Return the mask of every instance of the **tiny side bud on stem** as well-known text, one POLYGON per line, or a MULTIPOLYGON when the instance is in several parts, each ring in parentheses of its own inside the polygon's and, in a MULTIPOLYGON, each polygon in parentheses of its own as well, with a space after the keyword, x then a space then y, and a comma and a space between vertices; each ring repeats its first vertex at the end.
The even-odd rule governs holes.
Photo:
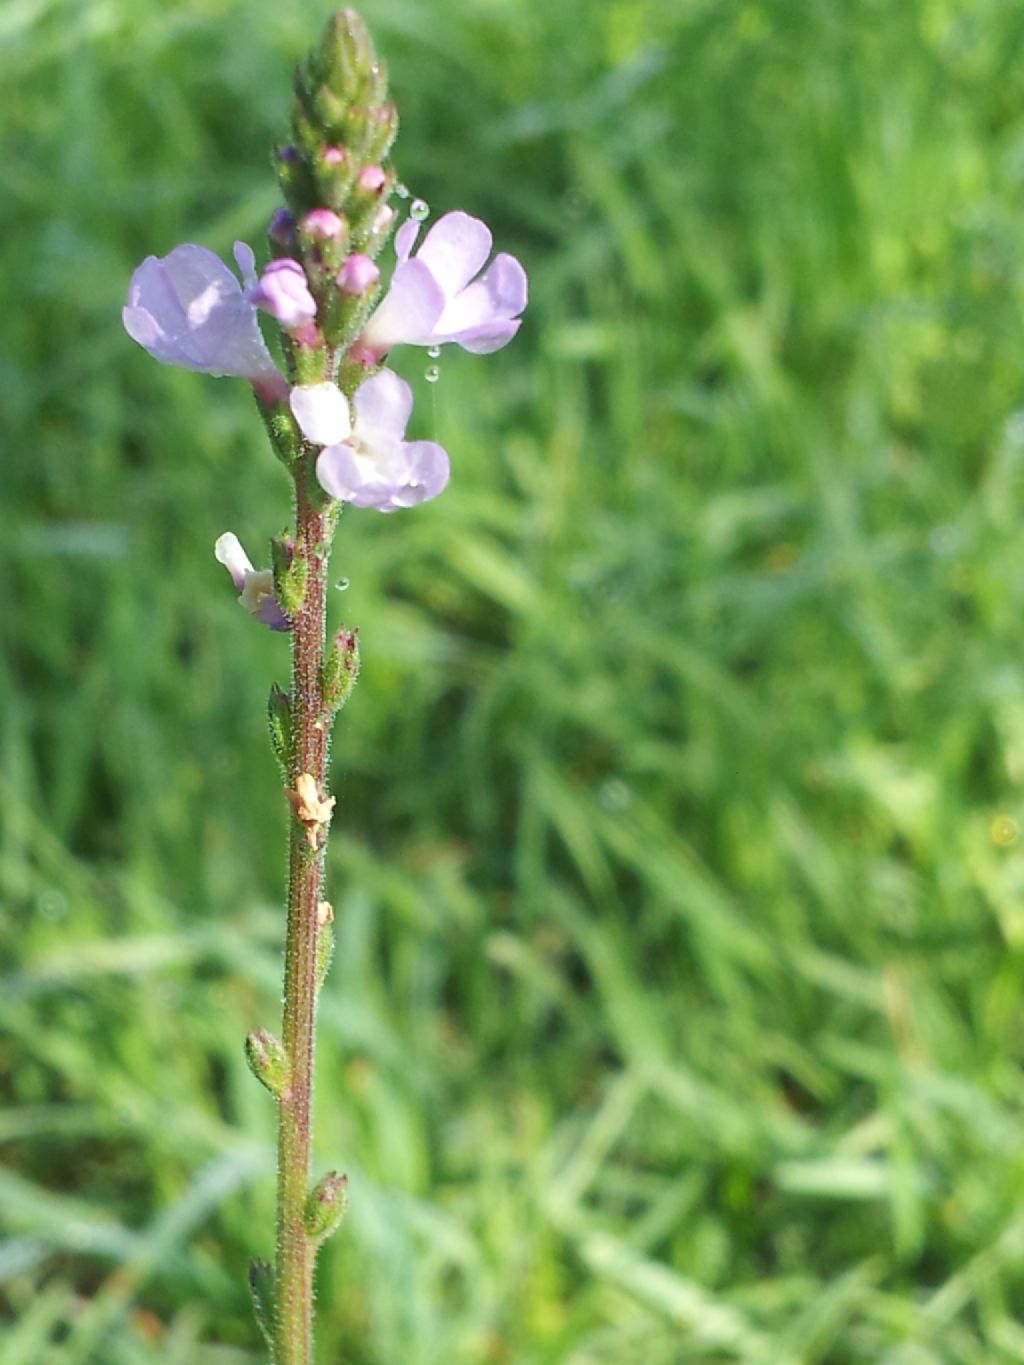
POLYGON ((328 647, 323 669, 323 695, 325 704, 332 714, 338 711, 346 702, 357 680, 360 664, 358 630, 342 627, 333 638, 328 647))
POLYGON ((267 1030, 261 1028, 247 1034, 245 1049, 247 1061, 254 1075, 270 1092, 276 1099, 280 1099, 287 1089, 290 1081, 290 1068, 285 1048, 281 1041, 267 1030))
POLYGON ((347 1176, 332 1171, 325 1175, 308 1195, 305 1210, 305 1228, 308 1236, 319 1244, 336 1231, 342 1220, 347 1204, 347 1176))

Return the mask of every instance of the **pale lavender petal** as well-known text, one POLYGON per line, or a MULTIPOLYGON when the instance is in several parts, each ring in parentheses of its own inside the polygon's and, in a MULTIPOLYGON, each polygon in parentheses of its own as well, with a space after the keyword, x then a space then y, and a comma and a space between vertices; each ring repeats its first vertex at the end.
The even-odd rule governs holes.
POLYGON ((271 595, 265 595, 260 600, 258 607, 253 614, 255 619, 275 631, 286 632, 294 628, 291 620, 275 597, 271 595))
POLYGON ((415 258, 428 267, 447 298, 451 298, 475 277, 487 261, 493 239, 490 230, 482 221, 461 211, 454 211, 443 216, 428 232, 415 258))
POLYGON ((410 386, 391 370, 384 369, 360 385, 354 396, 355 421, 354 430, 360 441, 370 447, 390 444, 404 435, 413 407, 413 394, 410 386))
POLYGON ((402 343, 431 344, 434 327, 445 307, 445 295, 427 265, 415 258, 401 263, 394 272, 389 290, 369 320, 360 339, 360 345, 381 355, 394 345, 402 343))
POLYGON ((321 485, 334 497, 355 506, 387 512, 416 505, 437 495, 447 484, 449 472, 448 456, 442 447, 432 442, 400 442, 383 451, 367 453, 344 443, 330 447, 322 452, 317 462, 316 472, 321 485))
POLYGON ((514 317, 525 308, 527 301, 527 277, 521 264, 511 255, 501 254, 495 258, 488 270, 477 280, 470 284, 448 303, 435 328, 436 336, 445 340, 461 341, 461 334, 478 329, 489 323, 514 317))
POLYGON ((369 462, 360 458, 352 448, 345 444, 337 444, 323 449, 316 462, 316 477, 324 490, 339 501, 350 502, 358 489, 365 485, 371 474, 364 466, 369 462))
POLYGON ((351 428, 351 419, 348 401, 336 385, 330 382, 292 387, 289 401, 294 416, 307 440, 320 445, 331 445, 342 441, 349 435, 351 428))
POLYGON ((448 485, 450 474, 450 460, 446 450, 439 443, 428 441, 404 442, 405 452, 407 456, 410 479, 403 493, 395 496, 396 506, 413 506, 438 496, 448 485))
POLYGON ((475 354, 490 354, 507 345, 517 333, 521 325, 521 319, 498 319, 475 328, 469 328, 453 336, 439 337, 437 342, 453 342, 468 352, 475 354))
POLYGON ((227 568, 237 591, 242 592, 245 587, 247 575, 255 571, 252 564, 234 533, 224 533, 217 540, 214 547, 215 559, 227 568))
POLYGON ((213 252, 193 244, 184 244, 161 260, 150 256, 134 271, 123 316, 126 331, 160 362, 209 373, 238 375, 267 385, 278 378, 278 372, 263 341, 251 303, 247 301, 234 274, 213 252))
POLYGON ((405 261, 409 256, 420 232, 421 224, 418 220, 410 218, 396 232, 394 243, 396 256, 399 262, 405 261))
POLYGON ((246 243, 240 240, 233 243, 233 255, 237 266, 242 277, 244 286, 248 288, 255 285, 257 278, 255 268, 255 254, 252 248, 246 243))
POLYGON ((206 367, 196 353, 184 308, 170 281, 163 262, 153 255, 145 259, 132 275, 127 303, 122 313, 123 323, 130 336, 146 349, 160 362, 200 370, 206 367))

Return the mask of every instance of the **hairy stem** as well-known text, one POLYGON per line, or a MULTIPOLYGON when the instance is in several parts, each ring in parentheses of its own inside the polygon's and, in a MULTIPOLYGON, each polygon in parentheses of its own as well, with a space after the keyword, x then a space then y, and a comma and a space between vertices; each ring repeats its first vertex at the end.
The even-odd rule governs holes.
MULTIPOLYGON (((318 921, 326 830, 316 832, 316 846, 311 845, 307 829, 294 816, 290 823, 288 906, 282 1037, 290 1065, 289 1083, 280 1099, 279 1113, 275 1365, 312 1365, 312 1318, 315 1245, 304 1227, 304 1210, 310 1182, 318 921)), ((294 617, 292 688, 292 785, 301 774, 310 774, 324 793, 330 724, 321 690, 325 648, 328 535, 324 514, 309 502, 303 468, 297 478, 296 555, 304 557, 309 570, 304 602, 294 617)))

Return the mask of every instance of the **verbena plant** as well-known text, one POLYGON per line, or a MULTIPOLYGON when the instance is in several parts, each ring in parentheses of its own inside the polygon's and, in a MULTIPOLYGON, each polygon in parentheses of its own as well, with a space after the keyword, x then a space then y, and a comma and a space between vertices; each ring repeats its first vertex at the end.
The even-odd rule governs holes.
POLYGON ((483 222, 461 211, 437 220, 415 251, 428 206, 415 199, 395 235, 396 266, 385 290, 376 260, 402 215, 388 201, 410 198, 387 160, 399 125, 384 70, 359 15, 347 9, 336 14, 296 74, 291 140, 275 150, 284 205, 273 216, 267 233, 271 259, 259 273, 252 248, 236 241, 234 255, 242 281, 215 254, 197 244, 180 245, 163 258, 149 257, 135 270, 123 316, 127 332, 161 363, 249 380, 271 444, 294 480, 293 528, 270 542, 271 568, 256 570, 231 531, 219 537, 214 552, 233 578, 241 603, 262 625, 291 637, 291 689, 271 688, 268 707, 270 733, 291 815, 282 1027, 280 1038, 263 1027, 249 1034, 245 1047, 252 1071, 276 1099, 279 1111, 276 1263, 257 1261, 249 1268, 255 1307, 275 1365, 309 1365, 312 1359, 313 1275, 318 1248, 341 1222, 346 1199, 346 1177, 332 1170, 313 1184, 311 1117, 317 996, 331 961, 333 910, 323 891, 324 857, 335 799, 328 792, 328 760, 333 721, 352 690, 359 670, 358 632, 345 626, 328 635, 328 557, 344 505, 387 512, 414 507, 442 493, 449 479, 449 454, 434 440, 405 440, 413 392, 384 362, 395 344, 422 345, 435 357, 446 342, 480 354, 500 349, 516 334, 527 299, 527 277, 518 260, 504 253, 491 257, 492 235, 483 222), (258 309, 277 323, 280 365, 263 340, 258 309))

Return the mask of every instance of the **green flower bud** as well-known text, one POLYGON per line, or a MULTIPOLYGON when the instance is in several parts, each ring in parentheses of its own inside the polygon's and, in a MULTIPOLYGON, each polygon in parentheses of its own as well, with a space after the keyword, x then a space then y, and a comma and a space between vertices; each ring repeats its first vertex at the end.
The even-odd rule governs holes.
POLYGON ((345 704, 356 682, 360 664, 358 638, 358 630, 352 630, 342 627, 333 638, 328 647, 323 669, 323 696, 325 704, 331 712, 336 712, 345 704))
POLYGON ((347 1204, 347 1176, 331 1171, 319 1181, 307 1198, 304 1217, 305 1229, 309 1237, 319 1243, 336 1231, 342 1220, 347 1204))
POLYGON ((309 60, 310 75, 332 85, 349 103, 372 95, 384 74, 365 24, 358 12, 349 7, 338 11, 328 20, 317 47, 311 52, 309 60))
MULTIPOLYGON (((278 153, 280 182, 289 206, 298 221, 306 214, 326 209, 351 217, 354 213, 362 218, 360 236, 366 240, 368 219, 366 201, 353 202, 353 192, 364 169, 379 165, 391 147, 398 126, 394 106, 387 101, 387 71, 377 56, 365 25, 355 10, 342 9, 329 20, 318 42, 295 72, 291 146, 278 153)), ((308 243, 301 244, 305 265, 314 265, 308 243)), ((389 173, 384 199, 390 194, 394 175, 389 173)), ((299 382, 316 382, 302 375, 299 382)))
POLYGON ((280 1099, 290 1082, 290 1067, 283 1043, 266 1029, 257 1029, 247 1035, 245 1047, 247 1061, 253 1073, 275 1098, 280 1099))
POLYGON ((275 682, 271 688, 268 698, 267 712, 269 733, 273 750, 285 780, 289 778, 292 761, 292 722, 290 698, 275 682))

